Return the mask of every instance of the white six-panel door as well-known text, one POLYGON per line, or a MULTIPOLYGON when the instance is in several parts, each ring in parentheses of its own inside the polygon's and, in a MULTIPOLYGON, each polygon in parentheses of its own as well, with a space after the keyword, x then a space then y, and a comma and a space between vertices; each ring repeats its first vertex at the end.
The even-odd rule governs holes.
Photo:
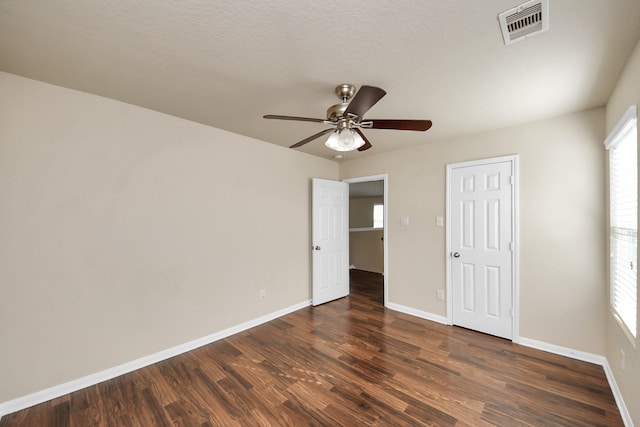
POLYGON ((347 296, 349 292, 349 272, 348 268, 349 258, 348 224, 349 204, 349 188, 347 183, 320 179, 313 179, 312 184, 312 267, 313 271, 312 302, 313 306, 347 296))
POLYGON ((513 254, 514 234, 513 229, 514 195, 513 191, 514 159, 468 165, 463 164, 449 166, 450 262, 452 324, 513 340, 513 323, 514 259, 513 254))

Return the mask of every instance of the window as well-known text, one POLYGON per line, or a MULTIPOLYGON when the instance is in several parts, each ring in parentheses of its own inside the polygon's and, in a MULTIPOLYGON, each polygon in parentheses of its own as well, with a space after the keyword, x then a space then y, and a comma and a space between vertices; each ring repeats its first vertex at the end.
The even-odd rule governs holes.
POLYGON ((610 233, 610 286, 612 310, 627 330, 635 337, 637 332, 637 233, 638 229, 637 146, 637 125, 636 106, 631 106, 604 143, 609 152, 610 233))
POLYGON ((374 204, 373 209, 373 228, 383 228, 384 226, 384 205, 382 204, 374 204))

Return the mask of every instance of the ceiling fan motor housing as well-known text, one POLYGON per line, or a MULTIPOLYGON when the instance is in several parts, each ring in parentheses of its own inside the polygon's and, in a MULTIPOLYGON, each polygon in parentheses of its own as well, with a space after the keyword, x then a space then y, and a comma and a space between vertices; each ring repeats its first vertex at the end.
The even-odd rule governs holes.
POLYGON ((353 97, 356 91, 355 86, 348 84, 343 84, 335 87, 335 93, 343 102, 332 106, 327 109, 327 120, 336 121, 343 116, 349 104, 349 100, 353 97))
POLYGON ((341 103, 332 106, 327 109, 327 120, 333 121, 337 121, 340 117, 342 117, 349 104, 347 103, 341 103))

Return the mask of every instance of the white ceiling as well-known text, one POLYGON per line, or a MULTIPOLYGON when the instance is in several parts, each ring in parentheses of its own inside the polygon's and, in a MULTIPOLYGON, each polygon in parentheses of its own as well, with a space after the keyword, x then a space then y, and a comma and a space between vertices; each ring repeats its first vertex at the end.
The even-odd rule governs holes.
MULTIPOLYGON (((308 2, 289 0, 255 1, 235 0, 1 0, 0 5, 0 70, 128 102, 286 147, 327 127, 322 124, 261 119, 265 113, 323 118, 328 107, 338 102, 333 89, 340 83, 380 86, 389 93, 365 115, 369 119, 431 119, 435 125, 427 133, 379 130, 364 131, 374 147, 367 151, 346 153, 347 159, 423 144, 458 135, 481 132, 604 105, 625 62, 640 36, 640 0, 550 0, 550 31, 505 47, 496 15, 519 4, 521 0, 459 0, 345 1, 331 0, 308 2)), ((323 146, 323 137, 297 150, 328 158, 336 153, 323 146)))

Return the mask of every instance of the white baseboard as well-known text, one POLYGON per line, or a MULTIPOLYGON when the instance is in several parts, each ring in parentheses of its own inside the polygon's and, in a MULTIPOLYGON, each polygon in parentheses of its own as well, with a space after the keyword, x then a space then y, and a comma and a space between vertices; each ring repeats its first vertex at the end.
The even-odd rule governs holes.
POLYGON ((633 427, 633 422, 627 408, 621 393, 618 387, 614 376, 606 357, 576 350, 569 348, 555 345, 527 338, 519 337, 515 342, 522 345, 533 348, 567 357, 599 365, 603 367, 605 374, 625 426, 626 427, 633 427))
POLYGON ((5 415, 24 409, 108 380, 195 349, 257 326, 311 305, 310 299, 291 306, 207 336, 146 356, 124 364, 58 385, 5 402, 0 402, 0 419, 5 415))
POLYGON ((618 387, 614 376, 610 366, 606 358, 603 366, 605 373, 617 405, 624 423, 625 427, 634 427, 634 425, 630 413, 629 413, 621 393, 618 387))
POLYGON ((603 366, 606 361, 606 357, 569 348, 543 342, 532 339, 520 337, 513 341, 521 345, 545 351, 551 353, 599 365, 603 366))
POLYGON ((449 324, 446 317, 423 311, 413 308, 394 303, 388 302, 386 306, 387 308, 417 317, 439 323, 447 325, 449 324))

